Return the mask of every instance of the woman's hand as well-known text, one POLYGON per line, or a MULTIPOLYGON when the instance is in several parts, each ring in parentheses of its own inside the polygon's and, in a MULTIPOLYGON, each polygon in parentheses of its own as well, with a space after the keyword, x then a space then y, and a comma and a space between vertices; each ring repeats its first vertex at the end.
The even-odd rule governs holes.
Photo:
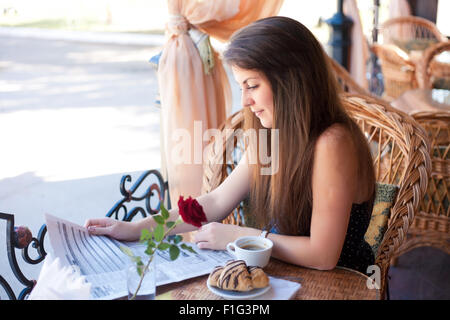
POLYGON ((247 235, 259 235, 260 231, 256 230, 257 229, 246 228, 235 225, 218 223, 219 222, 214 222, 203 225, 195 234, 193 240, 200 249, 226 250, 227 243, 235 241, 239 237, 247 235))
POLYGON ((135 241, 139 239, 140 235, 140 231, 137 224, 133 222, 129 222, 121 221, 111 218, 100 218, 98 219, 90 219, 85 222, 85 226, 90 234, 97 235, 104 235, 109 236, 118 240, 131 241, 135 241))

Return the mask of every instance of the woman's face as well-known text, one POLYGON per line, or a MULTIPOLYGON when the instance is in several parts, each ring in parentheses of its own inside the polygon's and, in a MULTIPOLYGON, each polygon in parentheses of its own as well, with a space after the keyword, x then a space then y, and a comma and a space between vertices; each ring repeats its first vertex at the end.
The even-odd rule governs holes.
POLYGON ((243 107, 249 107, 255 116, 259 118, 263 127, 268 128, 272 128, 273 120, 273 93, 269 82, 265 75, 259 71, 253 70, 243 69, 233 65, 232 70, 233 74, 241 89, 241 102, 243 107))

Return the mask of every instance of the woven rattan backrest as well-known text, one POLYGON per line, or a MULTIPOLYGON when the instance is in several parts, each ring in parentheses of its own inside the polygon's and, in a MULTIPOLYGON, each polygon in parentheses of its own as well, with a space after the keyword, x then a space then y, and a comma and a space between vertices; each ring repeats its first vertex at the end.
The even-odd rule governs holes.
POLYGON ((369 143, 373 158, 376 175, 376 180, 381 183, 400 185, 404 178, 406 173, 406 162, 408 159, 408 153, 407 142, 397 131, 395 125, 402 126, 403 124, 394 122, 401 119, 394 119, 382 109, 378 105, 376 109, 371 105, 372 109, 367 107, 368 101, 354 98, 346 103, 347 108, 364 133, 369 143))
POLYGON ((395 110, 387 104, 366 96, 348 95, 344 101, 345 108, 356 121, 368 139, 372 152, 376 174, 376 181, 384 183, 395 184, 399 186, 399 191, 388 222, 388 226, 378 251, 376 259, 377 264, 387 267, 390 259, 404 240, 408 229, 418 209, 419 202, 426 191, 431 165, 428 140, 424 131, 411 117, 395 110))
MULTIPOLYGON (((243 115, 242 111, 238 111, 231 116, 221 125, 219 129, 223 134, 216 140, 217 137, 213 137, 205 150, 204 171, 203 177, 202 194, 207 193, 215 189, 229 174, 236 166, 244 150, 243 129, 243 115)), ((242 214, 243 210, 242 203, 224 220, 224 223, 239 225, 243 225, 242 214)))
POLYGON ((431 155, 432 169, 426 194, 420 205, 422 212, 428 213, 442 217, 450 218, 450 145, 450 112, 418 112, 411 115, 415 120, 424 128, 428 135, 431 146, 431 155))
POLYGON ((423 55, 423 58, 418 65, 416 72, 417 81, 420 88, 432 89, 433 83, 437 78, 444 79, 446 81, 450 81, 450 63, 442 62, 435 59, 439 54, 446 52, 450 55, 450 42, 449 41, 445 42, 441 42, 433 45, 426 49, 423 55))
POLYGON ((383 98, 390 101, 397 98, 406 91, 417 88, 417 83, 415 73, 416 66, 410 59, 406 52, 405 52, 393 44, 374 44, 370 47, 374 53, 380 60, 384 81, 384 89, 383 98))
POLYGON ((390 19, 383 23, 380 29, 380 42, 385 44, 394 43, 399 40, 404 41, 415 39, 425 39, 434 40, 437 42, 446 41, 446 37, 441 33, 434 23, 424 18, 413 16, 403 16, 391 19, 390 19))

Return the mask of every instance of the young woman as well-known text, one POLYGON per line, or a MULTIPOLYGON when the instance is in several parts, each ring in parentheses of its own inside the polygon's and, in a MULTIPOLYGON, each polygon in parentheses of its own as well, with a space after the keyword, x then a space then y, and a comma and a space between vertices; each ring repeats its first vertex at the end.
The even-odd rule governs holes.
MULTIPOLYGON (((290 263, 322 270, 332 269, 337 265, 349 267, 365 273, 374 260, 370 247, 363 239, 370 220, 375 187, 375 181, 371 155, 364 135, 343 109, 338 93, 338 88, 322 47, 309 30, 299 22, 285 17, 272 17, 257 21, 234 34, 224 55, 224 60, 231 65, 234 76, 242 91, 242 104, 245 115, 245 127, 260 130, 277 129, 279 134, 278 157, 278 170, 271 175, 261 175, 261 164, 250 164, 248 151, 233 171, 221 185, 211 192, 196 199, 203 208, 208 221, 195 233, 194 240, 200 248, 225 249, 226 244, 243 235, 260 235, 264 229, 271 232, 266 236, 274 242, 272 256, 290 263), (251 212, 257 222, 258 228, 244 227, 219 223, 248 195, 251 212)), ((138 240, 141 229, 154 227, 153 219, 149 217, 135 222, 123 222, 108 218, 87 220, 86 225, 92 234, 105 235, 124 240, 138 240)), ((192 231, 196 228, 183 223, 175 229, 176 234, 192 231)), ((169 211, 174 220, 178 215, 178 208, 169 211)))

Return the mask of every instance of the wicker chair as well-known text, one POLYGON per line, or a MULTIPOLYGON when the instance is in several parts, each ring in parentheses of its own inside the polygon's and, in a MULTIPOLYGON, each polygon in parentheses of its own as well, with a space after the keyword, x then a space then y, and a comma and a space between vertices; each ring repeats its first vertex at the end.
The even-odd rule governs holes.
POLYGON ((384 98, 391 101, 397 98, 405 91, 418 88, 418 84, 415 76, 416 68, 415 59, 410 58, 410 51, 423 51, 428 47, 436 43, 443 42, 447 42, 447 38, 438 30, 435 24, 428 20, 419 17, 411 16, 405 16, 387 20, 380 28, 380 39, 378 43, 372 45, 371 49, 380 59, 382 71, 385 83, 385 89, 384 98))
MULTIPOLYGON (((424 131, 410 116, 396 111, 389 105, 367 96, 359 95, 343 94, 346 109, 358 123, 370 141, 375 142, 378 147, 373 154, 377 181, 385 183, 397 184, 400 188, 388 222, 388 228, 385 233, 376 256, 376 263, 381 269, 381 287, 380 297, 385 298, 387 283, 387 276, 391 259, 405 239, 406 234, 418 209, 419 203, 427 188, 428 177, 431 166, 429 152, 429 145, 424 131)), ((220 141, 212 141, 208 146, 208 156, 204 162, 203 192, 209 192, 217 187, 228 175, 237 163, 237 159, 220 165, 220 160, 233 158, 234 149, 243 150, 242 133, 243 116, 240 111, 232 115, 220 128, 225 134, 220 141)), ((244 201, 222 222, 240 225, 244 225, 242 211, 245 207, 244 201)))
POLYGON ((415 74, 416 66, 410 59, 408 55, 396 46, 388 44, 387 45, 373 44, 371 49, 378 58, 380 60, 381 68, 384 80, 384 86, 385 90, 383 94, 383 98, 389 101, 393 101, 406 91, 418 88, 415 74))
POLYGON ((442 53, 447 52, 450 54, 450 41, 437 43, 431 46, 423 53, 423 58, 420 62, 417 67, 417 72, 416 76, 419 87, 420 88, 430 89, 435 88, 447 89, 450 90, 450 63, 441 62, 436 59, 435 58, 442 53))
POLYGON ((450 112, 418 112, 411 115, 427 132, 431 145, 431 154, 432 170, 429 180, 427 191, 420 204, 420 209, 409 229, 406 241, 402 244, 397 254, 397 257, 415 248, 423 246, 431 246, 442 250, 450 255, 450 193, 449 189, 450 185, 450 112))

